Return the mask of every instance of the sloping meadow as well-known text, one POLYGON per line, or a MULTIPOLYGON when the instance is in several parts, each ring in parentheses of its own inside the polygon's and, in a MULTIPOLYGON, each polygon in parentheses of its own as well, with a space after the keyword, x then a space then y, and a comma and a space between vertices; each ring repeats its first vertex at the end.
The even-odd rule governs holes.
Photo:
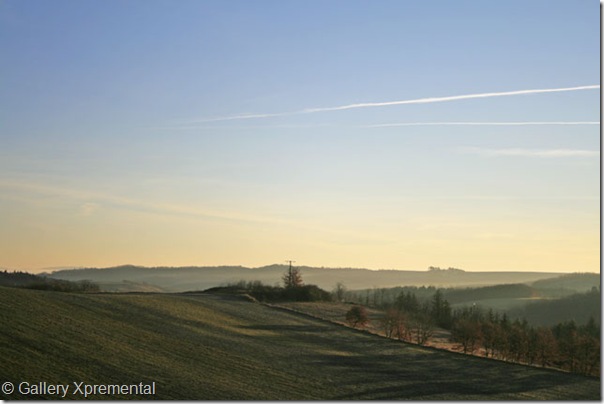
POLYGON ((401 400, 516 400, 600 400, 600 379, 505 363, 419 347, 366 334, 342 326, 273 308, 237 297, 202 294, 79 294, 0 288, 0 322, 3 331, 0 335, 0 382, 13 384, 14 392, 0 394, 1 399, 62 399, 56 394, 34 394, 23 389, 23 384, 70 385, 70 390, 64 398, 82 399, 81 395, 73 394, 73 384, 130 386, 154 384, 153 396, 142 390, 127 394, 94 394, 86 398, 103 399, 275 400, 280 399, 303 400, 378 399, 401 400))

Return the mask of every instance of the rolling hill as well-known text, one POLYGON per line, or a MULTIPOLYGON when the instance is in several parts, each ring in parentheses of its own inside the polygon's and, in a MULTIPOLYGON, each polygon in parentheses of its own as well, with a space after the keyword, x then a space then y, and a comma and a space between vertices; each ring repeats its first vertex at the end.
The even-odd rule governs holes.
MULTIPOLYGON (((407 400, 526 400, 537 399, 560 400, 600 400, 600 380, 551 370, 534 368, 420 347, 386 339, 303 315, 273 308, 235 296, 198 294, 76 294, 0 287, 0 321, 3 331, 0 335, 0 382, 9 381, 17 385, 22 381, 57 383, 83 382, 94 384, 156 383, 156 399, 229 400, 259 399, 326 400, 372 399, 407 400)), ((1 393, 1 399, 46 399, 55 397, 1 393)), ((93 399, 150 398, 127 396, 88 396, 93 399)))
POLYGON ((573 293, 590 291, 593 288, 600 288, 600 274, 592 273, 574 273, 572 274, 566 274, 551 278, 542 279, 532 283, 532 287, 538 290, 541 294, 548 295, 552 295, 557 297, 569 295, 573 293))
POLYGON ((598 289, 583 293, 579 293, 556 299, 535 301, 519 307, 516 307, 508 311, 508 315, 513 318, 525 318, 530 324, 548 326, 552 326, 558 323, 569 321, 573 321, 580 325, 586 324, 592 317, 599 325, 601 322, 601 295, 598 289))
MULTIPOLYGON (((103 287, 107 284, 113 285, 126 281, 160 288, 165 291, 178 292, 206 289, 240 281, 260 281, 269 285, 281 282, 281 278, 287 267, 283 265, 273 265, 257 268, 250 268, 238 266, 203 267, 158 267, 150 268, 128 265, 110 268, 91 268, 55 271, 48 275, 53 278, 75 281, 80 280, 91 280, 103 287)), ((510 283, 528 283, 559 276, 559 273, 532 272, 468 272, 460 270, 434 270, 424 271, 390 270, 373 270, 354 268, 317 268, 300 266, 300 270, 305 283, 317 285, 323 289, 330 290, 339 282, 343 282, 349 290, 377 287, 414 286, 458 287, 465 286, 483 286, 510 283)))

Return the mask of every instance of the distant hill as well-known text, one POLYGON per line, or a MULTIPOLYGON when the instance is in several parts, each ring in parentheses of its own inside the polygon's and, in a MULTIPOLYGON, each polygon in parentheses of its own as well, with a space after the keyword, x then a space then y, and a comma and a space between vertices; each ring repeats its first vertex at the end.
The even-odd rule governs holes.
POLYGON ((508 315, 513 318, 525 318, 530 324, 547 326, 551 326, 561 322, 573 321, 577 324, 586 324, 592 316, 598 324, 601 322, 601 295, 599 289, 593 289, 588 292, 575 294, 557 299, 536 301, 514 309, 509 310, 508 315))
POLYGON ((479 301, 491 299, 525 299, 535 297, 537 293, 535 289, 525 284, 503 284, 499 285, 488 286, 477 288, 465 288, 447 289, 444 293, 444 297, 451 304, 469 303, 479 301))
MULTIPOLYGON (((491 310, 501 313, 506 313, 513 318, 525 318, 533 325, 553 325, 573 319, 578 324, 586 324, 591 315, 599 322, 601 310, 600 305, 600 291, 599 286, 592 286, 594 280, 599 279, 599 274, 570 274, 544 280, 543 284, 535 282, 538 286, 549 285, 557 285, 561 278, 565 285, 575 284, 574 289, 569 288, 559 289, 539 288, 526 284, 505 284, 475 287, 470 286, 447 288, 440 288, 444 298, 454 310, 475 306, 485 311, 491 310), (577 279, 587 281, 581 283, 577 279)), ((422 303, 430 302, 437 291, 437 287, 421 287, 408 286, 402 287, 365 289, 345 292, 347 301, 380 307, 384 307, 394 304, 401 293, 412 293, 422 303)))
POLYGON ((600 287, 600 274, 590 273, 575 273, 571 274, 566 274, 551 278, 544 279, 533 282, 531 286, 541 292, 541 294, 553 297, 559 297, 577 293, 589 291, 595 287, 600 287))
POLYGON ((133 292, 156 293, 162 293, 167 291, 159 286, 151 285, 145 282, 134 282, 126 280, 120 282, 106 282, 98 285, 102 290, 106 292, 113 292, 126 293, 133 292))
MULTIPOLYGON (((281 284, 282 275, 287 269, 287 265, 273 265, 256 268, 237 266, 197 267, 143 267, 126 265, 109 268, 91 268, 55 271, 48 276, 56 279, 75 280, 89 279, 101 285, 121 283, 125 281, 150 285, 166 291, 175 292, 201 290, 236 282, 257 280, 269 285, 281 284)), ((534 272, 468 272, 453 268, 445 270, 439 268, 423 271, 391 270, 372 270, 356 268, 321 268, 300 266, 299 268, 305 284, 313 284, 330 291, 338 282, 342 282, 349 290, 403 286, 426 286, 449 287, 480 286, 515 283, 529 283, 559 276, 559 273, 534 272)))

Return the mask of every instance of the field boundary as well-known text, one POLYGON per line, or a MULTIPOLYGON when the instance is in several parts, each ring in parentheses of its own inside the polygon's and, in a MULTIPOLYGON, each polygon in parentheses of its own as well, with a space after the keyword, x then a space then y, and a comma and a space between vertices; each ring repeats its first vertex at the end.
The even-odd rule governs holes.
POLYGON ((600 377, 596 376, 585 375, 574 373, 560 369, 549 367, 544 367, 509 361, 496 358, 491 358, 475 355, 465 353, 432 346, 425 346, 411 342, 388 337, 368 330, 351 327, 341 322, 334 321, 318 316, 291 308, 282 306, 278 304, 265 303, 259 302, 261 304, 272 309, 284 311, 304 317, 320 321, 341 327, 360 334, 377 337, 380 339, 403 344, 414 347, 427 350, 451 354, 484 361, 504 363, 510 365, 520 366, 526 368, 542 370, 557 373, 561 373, 577 377, 586 378, 600 381, 600 377))

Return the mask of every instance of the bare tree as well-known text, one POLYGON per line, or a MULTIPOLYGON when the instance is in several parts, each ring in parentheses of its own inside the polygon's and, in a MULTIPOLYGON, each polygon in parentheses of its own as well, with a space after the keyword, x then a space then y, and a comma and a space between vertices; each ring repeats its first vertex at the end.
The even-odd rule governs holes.
POLYGON ((395 308, 391 308, 386 311, 385 316, 380 319, 380 322, 384 330, 386 336, 390 338, 394 336, 400 340, 406 339, 408 338, 406 325, 405 322, 405 314, 395 308))
POLYGON ((551 329, 547 327, 540 327, 536 330, 536 334, 537 342, 535 347, 536 353, 536 359, 541 366, 545 367, 551 364, 558 354, 557 349, 557 343, 556 339, 553 334, 551 329))
POLYGON ((411 325, 413 329, 413 335, 417 344, 422 345, 426 344, 431 337, 433 336, 434 332, 434 325, 432 320, 427 313, 418 313, 413 316, 411 321, 411 325))
POLYGON ((387 310, 383 317, 380 318, 379 321, 383 328, 386 337, 391 338, 393 334, 396 330, 396 326, 398 311, 392 308, 387 310))
POLYGON ((479 322, 471 319, 462 318, 456 322, 451 331, 451 338, 452 340, 461 344, 463 348, 463 352, 472 354, 477 347, 481 340, 481 328, 479 322))
POLYGON ((341 302, 345 299, 344 298, 346 292, 346 288, 344 284, 342 282, 338 282, 335 287, 333 291, 333 294, 336 300, 336 301, 341 302))
POLYGON ((353 327, 361 327, 367 324, 369 321, 367 310, 362 306, 354 305, 346 314, 346 319, 349 324, 353 327))
POLYGON ((491 321, 485 321, 481 323, 482 345, 486 357, 494 357, 495 353, 495 349, 497 336, 500 331, 498 326, 499 325, 491 321))

